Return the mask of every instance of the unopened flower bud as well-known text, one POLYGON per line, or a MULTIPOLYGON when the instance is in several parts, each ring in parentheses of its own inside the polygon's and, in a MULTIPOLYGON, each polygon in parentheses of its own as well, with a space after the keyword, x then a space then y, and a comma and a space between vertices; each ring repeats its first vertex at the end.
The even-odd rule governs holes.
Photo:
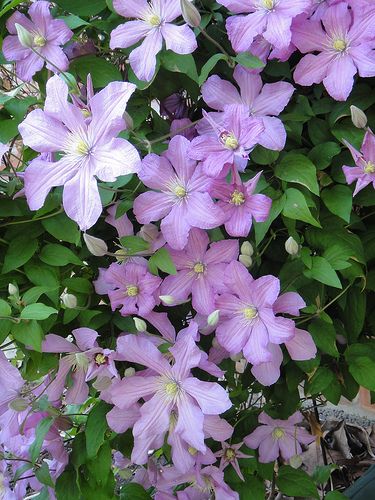
POLYGON ((145 321, 139 318, 135 317, 133 319, 135 324, 136 330, 140 332, 144 332, 147 331, 147 325, 145 321))
POLYGON ((244 372, 246 368, 247 362, 245 358, 241 358, 240 360, 235 363, 235 371, 240 374, 244 373, 244 372))
POLYGON ((30 48, 33 46, 34 38, 32 34, 24 27, 21 25, 17 23, 15 23, 15 27, 17 32, 18 39, 20 43, 23 47, 30 48))
POLYGON ((209 314, 209 315, 207 318, 207 324, 212 327, 215 327, 218 323, 220 314, 220 310, 216 310, 209 314))
POLYGON ((66 308, 71 309, 75 309, 73 308, 77 307, 77 298, 75 295, 68 293, 64 293, 62 296, 62 301, 66 308))
POLYGON ((357 107, 353 105, 350 106, 351 116, 352 122, 354 126, 360 129, 362 129, 366 127, 367 123, 367 117, 365 113, 360 109, 357 107))
POLYGON ((11 283, 9 283, 8 288, 8 292, 10 296, 13 296, 18 294, 18 287, 11 283))
POLYGON ((9 403, 9 407, 13 410, 19 412, 21 412, 25 410, 29 407, 29 403, 26 399, 22 398, 15 398, 9 403))
POLYGON ((93 386, 96 390, 101 391, 107 390, 111 385, 111 378, 107 376, 102 376, 104 377, 97 378, 93 384, 93 386))
POLYGON ((124 121, 125 121, 127 131, 128 130, 132 130, 134 127, 134 123, 132 118, 128 112, 126 111, 124 111, 123 116, 124 121))
POLYGON ((183 18, 188 25, 192 27, 197 27, 200 25, 201 21, 201 16, 198 10, 193 4, 191 0, 180 0, 180 4, 183 18))
POLYGON ((108 249, 107 245, 104 241, 100 239, 87 234, 88 233, 84 233, 83 236, 84 240, 89 251, 92 255, 100 257, 105 255, 108 251, 108 249))
POLYGON ((246 255, 250 257, 254 254, 254 250, 253 247, 249 241, 245 241, 241 246, 240 253, 244 255, 246 255))
POLYGON ((135 369, 132 367, 127 368, 124 372, 124 377, 130 377, 134 375, 135 373, 135 369))
POLYGON ((219 348, 220 346, 219 342, 217 340, 215 336, 212 341, 212 347, 215 348, 219 348))
POLYGON ((124 262, 126 259, 127 261, 128 256, 126 252, 126 249, 122 248, 115 251, 115 257, 118 262, 124 262))
POLYGON ((237 362, 241 360, 243 356, 242 357, 242 353, 238 353, 238 354, 231 355, 230 358, 233 361, 237 362))
POLYGON ((249 255, 241 254, 240 254, 239 258, 239 262, 241 262, 244 266, 248 268, 251 267, 252 263, 252 259, 249 255))
POLYGON ((297 255, 299 251, 299 245, 296 241, 291 235, 286 241, 285 244, 285 249, 287 253, 293 256, 297 255))
POLYGON ((292 468, 297 469, 302 466, 303 461, 300 455, 293 455, 289 460, 289 464, 292 468))
POLYGON ((163 295, 159 296, 159 298, 162 302, 163 304, 168 306, 184 304, 185 303, 189 301, 187 300, 180 300, 170 295, 163 295))

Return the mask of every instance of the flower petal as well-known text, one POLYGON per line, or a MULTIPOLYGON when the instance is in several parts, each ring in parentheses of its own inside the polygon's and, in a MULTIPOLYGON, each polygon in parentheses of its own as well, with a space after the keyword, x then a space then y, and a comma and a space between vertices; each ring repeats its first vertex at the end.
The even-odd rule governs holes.
POLYGON ((230 408, 232 404, 225 389, 216 383, 200 381, 196 378, 191 377, 184 380, 182 384, 183 389, 197 401, 204 414, 213 415, 217 415, 224 412, 230 408))
POLYGON ((50 116, 40 109, 35 109, 28 114, 23 122, 19 126, 19 130, 23 140, 24 144, 41 153, 55 152, 63 150, 66 143, 68 132, 66 128, 61 122, 50 116))
POLYGON ((130 53, 129 60, 131 66, 138 79, 145 81, 151 81, 155 73, 156 67, 156 56, 162 48, 162 43, 163 39, 161 33, 156 28, 146 35, 146 37, 140 46, 135 49, 130 53))
POLYGON ((197 47, 197 43, 194 32, 191 29, 187 24, 179 26, 173 24, 167 23, 161 26, 161 33, 165 40, 166 44, 166 49, 174 52, 178 54, 189 54, 193 52, 197 47))

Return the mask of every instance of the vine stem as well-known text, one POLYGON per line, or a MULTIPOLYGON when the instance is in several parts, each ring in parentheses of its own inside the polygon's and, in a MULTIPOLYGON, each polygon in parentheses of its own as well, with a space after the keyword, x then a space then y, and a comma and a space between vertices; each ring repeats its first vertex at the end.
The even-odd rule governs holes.
POLYGON ((203 28, 199 27, 198 28, 199 30, 202 35, 213 44, 225 55, 228 60, 228 64, 233 67, 235 63, 234 63, 233 59, 224 48, 224 47, 208 34, 203 28))
POLYGON ((21 221, 16 221, 3 224, 0 225, 0 227, 2 227, 10 225, 21 224, 25 223, 34 222, 41 220, 47 219, 59 214, 63 212, 63 208, 62 207, 57 211, 52 213, 38 218, 33 219, 29 219, 21 221))

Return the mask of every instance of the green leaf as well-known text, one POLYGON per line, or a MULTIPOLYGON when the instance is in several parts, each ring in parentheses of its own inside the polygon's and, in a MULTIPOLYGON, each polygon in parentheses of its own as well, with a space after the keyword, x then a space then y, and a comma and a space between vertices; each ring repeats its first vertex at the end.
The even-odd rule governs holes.
POLYGON ((350 222, 350 218, 352 209, 352 191, 348 186, 336 185, 332 188, 328 189, 324 189, 321 194, 321 197, 329 210, 334 214, 340 217, 347 222, 350 222))
POLYGON ((167 249, 161 248, 154 254, 150 257, 149 262, 149 267, 152 273, 157 275, 157 268, 166 273, 174 275, 178 272, 177 271, 172 259, 167 249), (156 273, 154 271, 156 267, 156 273))
POLYGON ((122 81, 122 75, 118 68, 110 62, 102 58, 97 57, 94 55, 86 55, 73 59, 70 64, 69 70, 78 74, 78 75, 84 82, 86 79, 88 74, 90 73, 92 78, 94 87, 97 88, 101 88, 113 81, 122 81))
POLYGON ((10 316, 12 315, 12 311, 10 306, 5 300, 1 299, 0 300, 0 316, 4 317, 5 316, 10 316))
POLYGON ((318 484, 325 484, 328 480, 332 472, 338 468, 337 465, 333 464, 329 464, 329 465, 320 466, 316 466, 313 472, 312 477, 314 481, 318 484))
POLYGON ((315 343, 320 350, 334 357, 338 358, 339 354, 336 344, 336 331, 334 326, 320 319, 316 319, 309 325, 308 329, 312 336, 315 343))
POLYGON ((323 256, 331 265, 335 270, 339 270, 346 269, 352 265, 347 261, 351 258, 351 252, 346 245, 342 245, 339 243, 333 245, 329 247, 324 251, 323 256))
POLYGON ((285 191, 286 196, 286 200, 285 205, 282 212, 284 216, 294 220, 300 220, 308 223, 312 225, 320 228, 321 226, 319 222, 313 217, 309 209, 305 198, 301 191, 293 188, 290 188, 285 191))
POLYGON ((97 454, 100 448, 105 440, 105 435, 108 428, 107 420, 106 419, 106 415, 110 409, 110 406, 105 403, 101 401, 91 410, 87 419, 86 430, 85 429, 86 437, 86 449, 88 458, 94 458, 97 454))
POLYGON ((50 475, 48 464, 44 461, 43 461, 41 466, 35 468, 35 475, 36 477, 41 483, 53 488, 54 484, 50 475))
POLYGON ((3 143, 7 143, 16 136, 18 135, 18 127, 19 121, 14 119, 6 119, 0 121, 0 141, 3 143))
POLYGON ((64 246, 57 244, 47 244, 42 250, 40 254, 40 260, 43 262, 52 266, 57 266, 59 267, 64 266, 70 263, 78 265, 82 265, 82 261, 68 248, 64 246))
POLYGON ((221 52, 210 57, 206 63, 202 66, 201 72, 199 76, 198 81, 199 86, 203 85, 203 83, 207 80, 208 76, 212 70, 220 60, 227 60, 227 57, 223 54, 221 52))
POLYGON ((275 175, 282 180, 295 183, 301 184, 315 194, 319 196, 319 188, 316 175, 316 168, 309 158, 301 154, 287 153, 276 167, 275 171, 275 175))
POLYGON ((11 329, 11 333, 14 339, 28 346, 32 347, 35 351, 41 352, 41 346, 44 335, 43 331, 39 323, 35 320, 31 320, 30 322, 22 322, 17 324, 13 324, 11 329))
POLYGON ((119 239, 122 246, 126 249, 126 253, 133 254, 144 251, 149 250, 150 244, 143 239, 137 236, 126 236, 119 239))
POLYGON ((366 293, 362 291, 359 287, 355 286, 350 288, 346 295, 346 302, 343 314, 343 318, 348 337, 350 342, 355 342, 363 330, 366 316, 366 293))
POLYGON ((20 318, 27 320, 43 320, 49 317, 49 316, 58 312, 57 310, 42 303, 35 303, 26 306, 21 312, 20 318))
POLYGON ((80 16, 88 17, 89 16, 93 16, 97 14, 106 8, 106 0, 90 0, 90 2, 81 1, 73 0, 55 0, 55 3, 68 12, 80 16))
POLYGON ((375 343, 367 343, 365 344, 353 344, 346 349, 345 354, 345 358, 348 365, 350 373, 358 384, 372 391, 375 391, 375 372, 374 368, 375 364, 375 343))
POLYGON ((309 151, 308 155, 310 159, 315 165, 319 169, 321 170, 327 167, 331 164, 333 158, 338 155, 341 151, 340 145, 335 142, 326 142, 317 145, 309 151))
POLYGON ((244 52, 240 53, 234 58, 237 63, 246 68, 256 69, 258 68, 262 68, 266 65, 259 58, 255 56, 248 52, 244 52))
POLYGON ((314 482, 308 474, 300 469, 295 469, 289 466, 285 465, 280 467, 276 483, 277 486, 281 492, 289 496, 294 496, 306 498, 310 497, 319 498, 318 492, 314 482))
POLYGON ((324 497, 324 500, 348 500, 348 497, 345 495, 337 491, 331 491, 327 493, 326 493, 324 497))
POLYGON ((36 251, 38 247, 37 240, 28 238, 27 236, 21 235, 12 240, 9 245, 7 252, 4 259, 4 263, 2 271, 3 273, 7 273, 12 270, 17 269, 30 260, 36 251))
POLYGON ((52 217, 42 220, 42 224, 46 231, 57 239, 78 245, 80 241, 80 231, 77 224, 62 213, 52 217))
POLYGON ((29 288, 22 296, 22 302, 26 305, 34 303, 39 299, 41 295, 46 294, 51 291, 58 290, 58 287, 42 286, 34 286, 36 287, 29 288))
POLYGON ((80 500, 82 497, 79 489, 77 483, 77 477, 76 473, 73 469, 68 467, 64 471, 58 478, 56 482, 55 491, 56 496, 57 500, 80 500))
POLYGON ((334 381, 335 377, 332 371, 325 367, 320 366, 315 372, 313 376, 309 382, 306 388, 306 393, 314 395, 320 393, 334 381))
POLYGON ((34 442, 30 446, 29 451, 29 455, 32 462, 35 462, 39 456, 44 440, 46 435, 50 429, 54 421, 53 417, 47 417, 40 420, 36 428, 35 433, 35 438, 34 442))
POLYGON ((251 153, 251 159, 256 163, 260 165, 269 165, 275 162, 278 158, 280 153, 277 151, 270 150, 258 145, 251 153))
POLYGON ((305 276, 310 279, 314 279, 329 286, 337 288, 343 288, 337 274, 329 262, 323 257, 318 256, 314 256, 312 259, 312 268, 304 271, 305 276))
POLYGON ((120 491, 120 499, 123 500, 149 500, 152 498, 151 497, 140 484, 134 483, 130 483, 123 485, 120 491))
MULTIPOLYGON (((255 237, 257 246, 261 242, 266 234, 272 223, 278 216, 282 211, 284 207, 286 202, 286 197, 284 193, 283 195, 275 199, 273 199, 271 208, 270 213, 266 221, 261 223, 254 222, 255 237)), ((276 193, 279 195, 281 193, 276 193)))
POLYGON ((194 57, 190 54, 181 55, 174 52, 169 49, 161 54, 161 65, 167 70, 172 72, 176 72, 185 74, 194 81, 198 82, 199 79, 195 62, 194 57))

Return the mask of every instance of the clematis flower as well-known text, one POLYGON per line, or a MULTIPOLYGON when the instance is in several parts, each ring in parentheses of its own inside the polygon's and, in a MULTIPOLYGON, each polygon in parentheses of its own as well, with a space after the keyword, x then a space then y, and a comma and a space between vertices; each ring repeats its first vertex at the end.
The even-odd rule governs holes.
POLYGON ((291 41, 291 24, 294 17, 309 9, 311 4, 310 0, 280 0, 248 0, 244 2, 241 0, 219 0, 219 3, 223 5, 236 14, 248 13, 244 16, 232 16, 227 19, 226 26, 227 32, 233 48, 237 52, 244 52, 248 50, 254 39, 257 35, 261 35, 270 43, 275 47, 279 49, 284 49, 288 47, 291 41))
POLYGON ((171 23, 181 15, 180 0, 153 0, 149 2, 145 0, 114 0, 113 4, 116 11, 123 17, 137 19, 122 24, 111 32, 110 49, 130 47, 140 40, 144 39, 140 46, 132 50, 129 57, 130 64, 136 76, 141 80, 150 81, 155 74, 156 62, 156 55, 161 51, 164 39, 167 49, 179 54, 190 54, 197 48, 197 44, 194 33, 187 24, 178 26, 171 23))
POLYGON ((211 229, 222 224, 224 214, 214 203, 208 192, 212 180, 203 173, 202 168, 188 157, 190 142, 182 136, 176 136, 171 139, 168 150, 160 156, 153 154, 147 155, 143 161, 139 177, 146 186, 154 190, 139 195, 134 202, 133 211, 138 221, 143 224, 162 219, 161 230, 170 247, 177 250, 183 249, 187 242, 190 229, 194 227, 205 229, 211 229))
POLYGON ((105 182, 114 182, 118 176, 137 172, 140 165, 138 152, 127 140, 115 138, 125 126, 122 116, 129 98, 136 88, 133 84, 112 81, 108 86, 90 99, 92 118, 88 125, 80 109, 68 102, 68 87, 57 75, 47 81, 47 97, 44 112, 40 109, 33 110, 18 127, 24 143, 40 153, 63 152, 61 157, 56 163, 36 157, 26 169, 24 179, 26 197, 31 210, 37 210, 43 206, 46 196, 53 186, 64 186, 63 199, 64 208, 68 216, 77 222, 82 230, 86 230, 95 224, 102 212, 102 206, 95 176, 105 182))
POLYGON ((221 79, 218 75, 211 76, 202 87, 202 96, 206 103, 212 108, 219 111, 224 111, 228 105, 244 105, 248 110, 250 115, 258 118, 262 120, 264 128, 258 139, 258 143, 268 149, 281 151, 284 148, 286 140, 286 133, 285 128, 280 119, 276 118, 283 110, 288 103, 294 91, 294 87, 290 84, 286 82, 280 82, 262 85, 261 77, 242 67, 237 64, 233 75, 240 89, 240 93, 232 83, 221 79))
POLYGON ((236 354, 243 351, 244 357, 251 363, 255 365, 272 360, 272 355, 267 347, 269 343, 276 344, 284 343, 292 339, 295 333, 295 325, 292 320, 275 315, 275 311, 279 312, 284 311, 288 313, 292 311, 299 313, 299 309, 303 308, 305 304, 301 297, 296 293, 290 292, 279 297, 280 283, 276 277, 268 275, 254 280, 243 265, 238 262, 232 262, 227 267, 224 278, 224 283, 230 291, 219 296, 216 301, 216 308, 220 310, 220 318, 216 333, 217 341, 231 354, 236 354), (281 301, 282 305, 278 306, 277 301, 281 301))
POLYGON ((345 142, 351 153, 356 165, 355 167, 345 166, 342 167, 347 183, 351 184, 356 181, 356 186, 353 195, 354 196, 361 190, 367 186, 367 185, 372 183, 375 189, 375 137, 372 131, 368 130, 365 135, 360 152, 358 151, 346 141, 345 142))
POLYGON ((112 401, 120 409, 129 409, 141 398, 146 399, 140 410, 141 415, 133 427, 133 433, 135 441, 132 457, 133 462, 139 464, 146 463, 149 446, 153 443, 163 443, 163 437, 169 428, 172 415, 177 420, 173 431, 180 435, 183 440, 196 449, 204 453, 205 451, 203 423, 205 415, 218 415, 231 407, 231 403, 226 392, 219 384, 201 381, 191 375, 191 369, 197 366, 201 359, 201 353, 191 336, 187 335, 180 339, 169 351, 173 356, 174 362, 172 366, 152 342, 134 335, 126 335, 118 339, 117 350, 122 360, 144 365, 149 369, 130 377, 124 378, 121 382, 114 385, 111 391, 112 401))
POLYGON ((254 194, 259 178, 262 172, 258 172, 252 179, 244 183, 238 184, 228 184, 225 178, 216 179, 211 190, 212 196, 219 200, 217 204, 222 209, 225 214, 225 228, 229 235, 234 237, 247 236, 251 230, 253 218, 257 222, 263 222, 267 220, 272 204, 272 200, 265 195, 259 194, 254 194))
POLYGON ((220 470, 224 470, 228 465, 232 465, 239 478, 243 481, 245 480, 239 466, 238 459, 245 458, 251 458, 251 456, 243 453, 239 450, 243 446, 243 442, 235 444, 230 444, 222 441, 222 449, 214 454, 215 456, 220 458, 220 470))
POLYGON ((301 443, 307 445, 314 441, 315 437, 302 428, 297 425, 303 420, 302 414, 297 412, 290 416, 287 420, 273 419, 263 412, 258 416, 258 422, 263 425, 259 426, 250 434, 244 438, 245 445, 252 449, 258 449, 259 453, 259 462, 266 463, 276 460, 279 456, 285 460, 288 460, 294 456, 302 453, 301 443))
POLYGON ((252 150, 259 141, 260 135, 264 130, 263 122, 256 118, 249 117, 248 111, 244 106, 238 105, 232 105, 225 110, 216 121, 209 113, 204 113, 205 120, 212 126, 212 134, 205 134, 192 140, 189 155, 193 159, 203 161, 202 165, 205 173, 210 176, 217 177, 222 171, 224 167, 229 164, 234 164, 239 171, 243 171, 246 167, 249 157, 248 153, 252 150))
POLYGON ((234 240, 225 240, 212 243, 208 250, 209 238, 205 231, 198 229, 191 229, 189 236, 188 243, 183 251, 176 251, 170 250, 170 254, 175 264, 177 270, 177 274, 168 276, 165 278, 161 287, 161 295, 169 295, 181 300, 186 300, 191 293, 192 297, 192 303, 195 310, 200 313, 208 315, 214 310, 215 302, 215 293, 220 285, 220 281, 219 277, 223 275, 226 265, 233 260, 237 259, 239 252, 238 241, 234 240))
POLYGON ((159 301, 158 297, 159 295, 158 291, 162 281, 160 278, 149 273, 144 265, 132 262, 119 264, 115 263, 111 264, 104 274, 103 278, 108 287, 108 295, 110 299, 112 311, 121 306, 120 314, 124 316, 133 314, 144 316, 151 312, 152 310, 159 301))
POLYGON ((5 58, 10 61, 16 61, 16 74, 22 80, 27 81, 31 81, 34 74, 42 69, 46 59, 52 63, 47 62, 47 69, 56 72, 56 67, 65 72, 69 66, 69 62, 61 47, 72 38, 73 33, 63 20, 53 19, 50 13, 50 3, 46 1, 40 0, 31 5, 28 11, 31 20, 23 14, 17 11, 7 20, 6 26, 11 36, 6 36, 3 42, 2 49, 5 58), (17 33, 16 24, 20 25, 30 33, 30 47, 26 47, 20 43, 17 33))
POLYGON ((45 391, 48 396, 50 401, 57 401, 63 393, 68 375, 71 374, 72 384, 68 389, 66 395, 66 402, 72 404, 80 404, 87 400, 89 388, 86 382, 96 378, 112 378, 118 376, 114 361, 117 357, 115 352, 108 349, 103 349, 97 344, 96 340, 98 336, 97 332, 89 328, 79 328, 72 331, 76 344, 73 343, 60 336, 53 334, 48 334, 45 338, 42 344, 42 352, 57 353, 69 353, 60 359, 58 371, 54 379, 45 391))
POLYGON ((345 101, 351 92, 353 85, 353 77, 358 72, 361 77, 370 77, 375 76, 375 40, 374 36, 375 16, 375 9, 369 9, 364 11, 357 5, 350 10, 346 1, 332 5, 327 9, 322 18, 323 28, 320 21, 308 19, 304 16, 295 22, 293 28, 293 42, 300 51, 306 54, 297 65, 294 74, 294 81, 300 85, 309 86, 315 83, 323 83, 328 93, 336 100, 345 101), (316 55, 310 52, 320 52, 316 55))

